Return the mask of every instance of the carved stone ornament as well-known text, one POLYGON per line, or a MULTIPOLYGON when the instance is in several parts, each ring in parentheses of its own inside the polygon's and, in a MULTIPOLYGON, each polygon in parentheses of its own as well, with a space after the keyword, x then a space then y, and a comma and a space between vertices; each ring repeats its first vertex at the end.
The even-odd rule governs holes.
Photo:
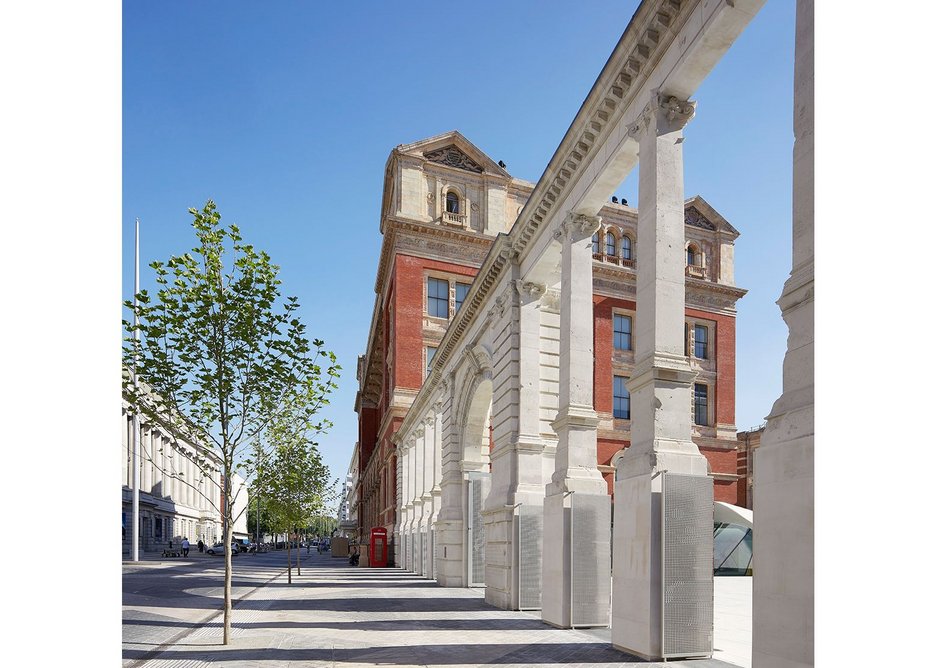
POLYGON ((435 193, 433 192, 429 192, 427 195, 427 200, 430 202, 434 201, 435 197, 435 193))
POLYGON ((565 220, 554 234, 554 238, 559 239, 565 238, 571 240, 589 238, 601 228, 602 218, 599 216, 590 216, 569 212, 565 220))
POLYGON ((424 156, 427 160, 449 166, 477 173, 483 173, 483 168, 454 145, 450 145, 441 149, 427 153, 424 156))
POLYGON ((659 95, 658 100, 661 114, 673 125, 683 126, 695 115, 696 101, 682 101, 673 96, 659 95))
POLYGON ((696 227, 712 231, 716 230, 715 225, 701 214, 695 207, 690 207, 685 210, 685 224, 696 227))
POLYGON ((471 210, 477 212, 479 209, 478 204, 476 203, 472 203, 471 206, 471 210))
POLYGON ((560 300, 559 290, 549 289, 542 295, 542 305, 543 309, 549 312, 559 312, 560 300))
POLYGON ((515 288, 522 297, 528 300, 540 298, 546 290, 546 285, 538 283, 520 280, 515 280, 515 288))
POLYGON ((656 99, 648 103, 634 123, 628 126, 628 131, 631 136, 638 138, 646 132, 651 125, 651 121, 656 115, 656 126, 659 131, 671 132, 683 128, 695 114, 696 102, 687 100, 682 101, 675 97, 658 93, 656 99))

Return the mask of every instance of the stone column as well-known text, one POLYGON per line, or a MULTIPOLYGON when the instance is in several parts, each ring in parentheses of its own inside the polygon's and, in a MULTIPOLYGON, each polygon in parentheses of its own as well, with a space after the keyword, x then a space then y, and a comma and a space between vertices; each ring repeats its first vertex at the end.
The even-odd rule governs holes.
MULTIPOLYGON (((397 442, 396 447, 395 504, 395 521, 393 541, 393 562, 395 567, 401 567, 403 559, 402 546, 402 528, 404 520, 403 511, 403 473, 404 469, 403 460, 403 445, 397 442)), ((369 532, 371 527, 367 526, 368 513, 366 507, 363 513, 359 509, 359 516, 363 515, 362 523, 365 531, 369 532)), ((366 488, 366 480, 364 476, 364 471, 360 471, 362 491, 366 488)), ((370 546, 370 533, 361 537, 370 546)), ((362 550, 362 559, 368 559, 365 555, 366 550, 362 550)))
POLYGON ((416 428, 416 437, 413 449, 412 466, 413 478, 412 493, 413 515, 410 530, 410 544, 412 553, 410 568, 415 574, 420 574, 422 567, 422 558, 421 547, 419 543, 423 511, 422 488, 422 481, 423 475, 422 464, 425 440, 425 425, 422 421, 416 428))
POLYGON ((401 568, 407 569, 408 553, 407 546, 407 528, 410 521, 409 490, 409 461, 410 441, 407 439, 402 442, 402 449, 400 457, 401 465, 401 498, 399 507, 399 511, 401 516, 399 540, 400 544, 400 560, 398 564, 401 568))
POLYGON ((465 587, 464 564, 465 519, 463 513, 463 502, 464 488, 461 461, 462 446, 460 433, 454 424, 454 378, 451 376, 443 381, 444 407, 443 411, 440 472, 440 509, 436 525, 436 536, 438 557, 436 579, 441 586, 452 587, 465 587))
POLYGON ((639 141, 639 206, 637 247, 642 250, 637 266, 635 365, 632 377, 627 384, 631 397, 631 444, 617 466, 615 489, 615 540, 612 642, 616 647, 651 660, 661 659, 662 573, 661 567, 660 496, 663 471, 707 477, 708 463, 692 440, 692 395, 695 372, 691 370, 684 348, 685 296, 685 230, 682 143, 682 129, 693 115, 695 104, 656 94, 630 132, 639 141))
POLYGON ((420 570, 419 574, 430 578, 431 545, 428 541, 431 537, 430 524, 433 508, 432 486, 433 464, 433 451, 435 444, 435 428, 436 422, 435 415, 431 414, 424 419, 425 435, 423 448, 421 488, 422 514, 420 522, 421 547, 422 553, 426 558, 421 555, 420 570))
POLYGON ((558 439, 552 481, 545 487, 542 580, 551 584, 542 590, 542 617, 545 622, 561 628, 583 624, 583 620, 606 619, 609 605, 610 551, 610 502, 605 481, 597 468, 597 426, 599 421, 593 407, 593 290, 591 237, 601 224, 601 218, 570 213, 556 235, 562 246, 560 306, 559 411, 552 425, 558 439), (572 545, 572 524, 594 539, 588 544, 572 545), (577 579, 589 573, 594 580, 577 592, 572 592, 574 568, 577 579), (589 512, 577 513, 576 506, 589 512), (577 563, 571 563, 574 549, 577 563), (571 609, 575 599, 576 613, 571 609))
POLYGON ((434 407, 434 420, 432 458, 432 474, 430 492, 432 500, 430 517, 428 529, 428 539, 430 540, 428 552, 427 577, 434 580, 437 576, 435 559, 437 534, 437 523, 442 503, 441 477, 442 415, 442 404, 439 400, 434 407))
POLYGON ((783 365, 783 393, 771 409, 760 445, 756 451, 755 548, 753 558, 753 667, 758 668, 797 668, 814 665, 814 295, 813 62, 813 0, 798 0, 795 35, 793 186, 793 238, 792 271, 777 302, 789 329, 788 346, 783 365))
POLYGON ((414 518, 414 506, 413 502, 414 494, 414 475, 415 443, 416 439, 415 434, 411 434, 407 439, 406 458, 406 481, 405 506, 407 519, 403 529, 404 553, 404 569, 411 570, 413 566, 412 541, 412 529, 414 518))
POLYGON ((492 485, 484 511, 487 546, 485 601, 502 609, 516 610, 519 606, 518 559, 539 560, 540 555, 520 554, 515 532, 516 515, 534 508, 542 514, 544 491, 541 457, 544 445, 540 435, 540 319, 539 308, 546 285, 520 280, 519 267, 515 263, 511 308, 512 320, 509 350, 505 350, 499 363, 509 367, 510 388, 497 399, 493 408, 495 450, 491 453, 492 485))

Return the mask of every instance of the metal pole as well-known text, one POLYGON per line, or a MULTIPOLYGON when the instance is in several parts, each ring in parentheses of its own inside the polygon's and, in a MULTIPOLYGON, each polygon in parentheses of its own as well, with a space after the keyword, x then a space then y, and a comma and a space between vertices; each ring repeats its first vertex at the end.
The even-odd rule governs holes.
MULTIPOLYGON (((133 429, 132 452, 132 539, 131 560, 135 562, 139 561, 139 426, 140 428, 138 413, 134 410, 132 423, 133 429)), ((135 221, 135 258, 134 307, 134 366, 132 372, 133 385, 135 395, 137 390, 137 369, 139 341, 139 321, 137 313, 137 295, 139 291, 139 219, 135 221)))

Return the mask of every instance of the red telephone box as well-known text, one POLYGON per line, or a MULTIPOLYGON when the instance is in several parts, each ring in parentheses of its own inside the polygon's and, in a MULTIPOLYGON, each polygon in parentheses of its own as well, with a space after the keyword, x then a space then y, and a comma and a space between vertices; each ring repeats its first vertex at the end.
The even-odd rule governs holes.
POLYGON ((382 527, 371 528, 369 551, 369 565, 372 567, 387 567, 387 530, 382 527))

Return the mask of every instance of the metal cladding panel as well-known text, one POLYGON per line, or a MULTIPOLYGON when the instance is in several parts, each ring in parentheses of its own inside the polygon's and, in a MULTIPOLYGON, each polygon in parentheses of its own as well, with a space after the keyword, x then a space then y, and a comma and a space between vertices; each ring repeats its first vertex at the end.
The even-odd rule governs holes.
POLYGON ((541 601, 542 583, 542 551, 543 529, 543 506, 526 506, 522 505, 518 509, 516 520, 518 524, 518 606, 520 610, 539 610, 543 607, 541 601))
POLYGON ((427 539, 427 532, 423 531, 420 536, 420 540, 422 548, 421 553, 421 568, 419 572, 420 574, 424 574, 427 572, 429 563, 428 559, 429 543, 427 539))
POLYGON ((468 586, 485 586, 485 535, 483 519, 481 514, 489 485, 489 474, 481 473, 474 473, 468 482, 468 500, 469 520, 468 543, 469 555, 468 562, 468 586))
POLYGON ((607 496, 573 494, 570 504, 570 525, 571 541, 570 545, 571 587, 570 626, 608 626, 611 594, 610 547, 610 502, 607 496), (598 563, 604 567, 596 568, 597 556, 605 555, 606 560, 599 559, 598 563))
POLYGON ((662 658, 712 656, 713 648, 713 482, 708 476, 694 476, 663 473, 661 517, 662 545, 662 658))

